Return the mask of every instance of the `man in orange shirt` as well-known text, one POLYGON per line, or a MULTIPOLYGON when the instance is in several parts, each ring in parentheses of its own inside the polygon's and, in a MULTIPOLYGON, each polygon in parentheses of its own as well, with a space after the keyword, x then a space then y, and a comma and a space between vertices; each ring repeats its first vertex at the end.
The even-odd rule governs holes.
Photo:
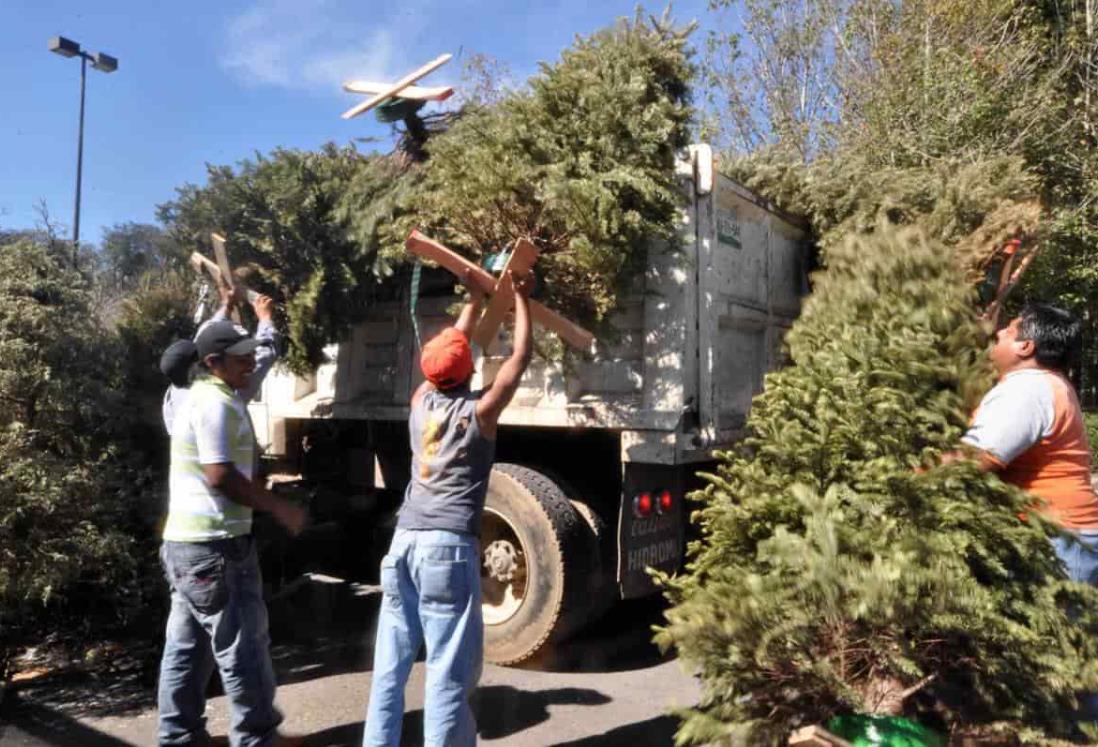
POLYGON ((1062 536, 1054 539, 1054 546, 1071 579, 1098 586, 1098 499, 1091 483, 1091 454, 1078 397, 1064 374, 1080 344, 1081 324, 1069 312, 1047 304, 1027 304, 1019 316, 998 332, 990 357, 1000 375, 998 383, 985 395, 962 442, 976 448, 982 468, 1000 473, 1001 478, 1038 498, 1034 510, 1044 513, 1075 537, 1062 536))

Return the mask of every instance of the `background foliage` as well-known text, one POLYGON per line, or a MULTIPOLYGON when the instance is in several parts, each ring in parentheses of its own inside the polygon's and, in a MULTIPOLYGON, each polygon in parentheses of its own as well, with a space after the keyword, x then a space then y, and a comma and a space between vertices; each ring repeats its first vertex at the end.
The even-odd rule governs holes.
POLYGON ((59 619, 82 618, 82 625, 118 621, 143 607, 145 588, 138 578, 153 561, 142 520, 144 503, 155 500, 154 479, 131 426, 138 412, 123 389, 124 373, 118 340, 93 312, 94 285, 85 274, 71 267, 71 253, 58 254, 42 243, 22 238, 0 246, 0 627, 5 631, 0 645, 0 672, 14 648, 38 633, 48 617, 57 628, 59 619))

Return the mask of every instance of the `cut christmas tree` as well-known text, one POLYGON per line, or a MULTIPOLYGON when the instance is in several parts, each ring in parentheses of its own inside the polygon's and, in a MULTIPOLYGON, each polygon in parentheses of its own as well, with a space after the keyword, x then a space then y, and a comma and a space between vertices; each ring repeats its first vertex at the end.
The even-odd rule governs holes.
POLYGON ((201 250, 211 230, 228 235, 235 263, 252 266, 254 287, 271 295, 283 308, 291 345, 288 361, 300 371, 322 361, 324 346, 343 337, 379 292, 379 283, 410 259, 403 249, 404 238, 416 227, 476 262, 524 237, 533 240, 543 252, 538 267, 546 304, 587 327, 617 307, 619 290, 635 276, 649 241, 673 238, 684 196, 675 177, 675 154, 688 143, 691 114, 689 85, 694 72, 686 39, 691 29, 676 29, 668 17, 647 20, 639 14, 587 37, 579 37, 556 64, 545 64, 526 86, 489 106, 470 105, 461 111, 425 117, 423 126, 407 132, 395 154, 365 156, 353 149, 328 146, 316 153, 284 149, 233 168, 211 168, 206 187, 184 186, 175 202, 162 207, 159 215, 182 245, 201 250))
POLYGON ((1033 514, 1023 521, 1027 496, 965 461, 921 471, 958 443, 973 407, 992 380, 984 356, 987 334, 974 309, 973 293, 954 252, 915 230, 880 226, 873 234, 848 237, 832 247, 802 316, 788 335, 791 366, 769 376, 749 415, 750 438, 736 452, 724 453, 700 498, 701 535, 684 576, 666 581, 672 606, 658 640, 679 653, 701 675, 705 697, 685 718, 678 736, 683 743, 722 739, 732 744, 780 743, 795 726, 822 723, 840 714, 905 715, 954 734, 1000 732, 1033 742, 1072 734, 1076 690, 1097 689, 1098 590, 1066 581, 1047 538, 1052 529, 1033 514))

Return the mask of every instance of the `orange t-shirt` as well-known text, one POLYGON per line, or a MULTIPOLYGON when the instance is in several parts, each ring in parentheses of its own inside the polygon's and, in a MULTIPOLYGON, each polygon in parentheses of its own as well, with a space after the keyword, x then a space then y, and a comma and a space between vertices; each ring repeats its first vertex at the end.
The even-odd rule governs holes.
POLYGON ((1069 529, 1098 529, 1098 498, 1091 484, 1091 455, 1081 409, 1073 387, 1061 374, 1045 369, 1023 369, 1007 373, 983 398, 962 441, 987 452, 1004 467, 999 476, 1006 481, 1038 497, 1041 501, 1035 508, 1069 529))

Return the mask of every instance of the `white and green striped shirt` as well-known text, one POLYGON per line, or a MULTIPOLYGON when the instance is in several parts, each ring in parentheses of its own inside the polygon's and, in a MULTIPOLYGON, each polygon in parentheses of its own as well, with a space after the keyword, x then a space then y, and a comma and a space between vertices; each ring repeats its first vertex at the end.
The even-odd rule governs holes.
POLYGON ((193 383, 185 404, 175 417, 171 437, 170 497, 168 517, 163 534, 164 541, 201 542, 245 535, 251 532, 252 509, 234 502, 207 484, 201 465, 231 462, 246 479, 253 479, 256 441, 244 401, 217 377, 208 376, 193 383))

